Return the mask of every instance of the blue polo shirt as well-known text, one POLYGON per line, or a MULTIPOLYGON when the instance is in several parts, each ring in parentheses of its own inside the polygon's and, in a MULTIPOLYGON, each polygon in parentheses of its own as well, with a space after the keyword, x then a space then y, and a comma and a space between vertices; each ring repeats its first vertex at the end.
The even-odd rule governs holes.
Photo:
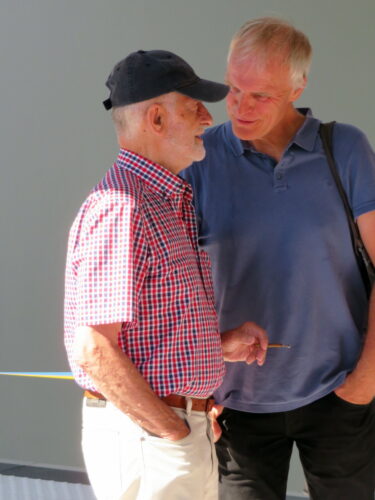
MULTIPOLYGON (((292 349, 269 349, 264 367, 242 363, 227 363, 227 373, 223 383, 215 395, 219 403, 238 410, 260 413, 286 411, 305 405, 325 395, 342 383, 347 373, 353 369, 360 354, 368 307, 365 291, 353 252, 345 211, 329 169, 318 133, 319 121, 307 110, 299 110, 308 116, 279 161, 259 152, 234 136, 230 121, 205 132, 206 159, 194 164, 181 174, 193 187, 200 232, 199 245, 210 254, 221 331, 233 328, 251 319, 267 330, 270 342, 290 344, 292 349)), ((355 217, 375 209, 375 156, 364 134, 352 125, 336 124, 333 138, 335 159, 355 217)))

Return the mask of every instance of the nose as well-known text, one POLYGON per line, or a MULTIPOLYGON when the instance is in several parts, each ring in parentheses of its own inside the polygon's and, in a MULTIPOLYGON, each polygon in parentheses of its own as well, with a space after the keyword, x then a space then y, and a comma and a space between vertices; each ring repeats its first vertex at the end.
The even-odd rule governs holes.
POLYGON ((199 107, 199 111, 200 123, 205 126, 210 126, 213 124, 213 120, 211 115, 207 109, 203 104, 204 103, 200 103, 199 107))

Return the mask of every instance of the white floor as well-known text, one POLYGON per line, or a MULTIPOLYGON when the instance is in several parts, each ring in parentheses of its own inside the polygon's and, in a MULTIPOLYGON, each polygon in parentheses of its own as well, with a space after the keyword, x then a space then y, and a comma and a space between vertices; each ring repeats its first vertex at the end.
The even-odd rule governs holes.
POLYGON ((12 476, 0 475, 0 500, 95 500, 91 487, 86 485, 68 483, 36 479, 32 479, 12 476))
MULTIPOLYGON (((95 500, 91 487, 86 485, 37 479, 33 479, 13 476, 0 475, 0 500, 95 500)), ((286 500, 296 500, 307 499, 307 496, 289 494, 286 500)))

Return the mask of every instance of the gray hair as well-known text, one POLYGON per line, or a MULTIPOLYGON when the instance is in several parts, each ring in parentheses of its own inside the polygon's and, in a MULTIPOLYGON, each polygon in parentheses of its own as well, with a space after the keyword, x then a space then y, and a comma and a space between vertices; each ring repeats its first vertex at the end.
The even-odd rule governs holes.
POLYGON ((141 125, 143 119, 149 106, 155 103, 166 105, 173 104, 175 101, 175 91, 158 97, 143 101, 123 106, 112 108, 111 114, 115 129, 118 137, 122 136, 129 137, 129 138, 137 134, 141 125))
POLYGON ((139 126, 146 110, 145 102, 141 102, 128 105, 118 107, 114 107, 111 112, 112 119, 115 127, 116 132, 118 136, 127 135, 131 135, 139 126))
POLYGON ((296 88, 303 86, 304 80, 307 76, 311 65, 312 49, 307 36, 285 20, 273 17, 265 17, 247 21, 238 31, 233 37, 229 47, 228 62, 234 54, 241 59, 245 59, 250 55, 260 56, 261 61, 263 58, 265 64, 267 60, 278 58, 284 64, 289 66, 292 85, 296 88))

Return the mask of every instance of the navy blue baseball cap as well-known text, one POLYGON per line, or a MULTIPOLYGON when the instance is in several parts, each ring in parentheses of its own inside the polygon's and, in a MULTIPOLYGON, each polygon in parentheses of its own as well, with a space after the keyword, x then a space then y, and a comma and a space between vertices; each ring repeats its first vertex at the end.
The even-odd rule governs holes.
POLYGON ((209 102, 216 102, 222 100, 227 95, 229 87, 224 84, 202 79, 196 75, 192 67, 182 58, 171 52, 163 50, 152 50, 148 51, 140 50, 130 54, 124 59, 117 63, 108 78, 106 84, 110 91, 109 98, 102 103, 107 110, 114 107, 122 106, 146 100, 171 92, 175 91, 198 100, 209 102))

